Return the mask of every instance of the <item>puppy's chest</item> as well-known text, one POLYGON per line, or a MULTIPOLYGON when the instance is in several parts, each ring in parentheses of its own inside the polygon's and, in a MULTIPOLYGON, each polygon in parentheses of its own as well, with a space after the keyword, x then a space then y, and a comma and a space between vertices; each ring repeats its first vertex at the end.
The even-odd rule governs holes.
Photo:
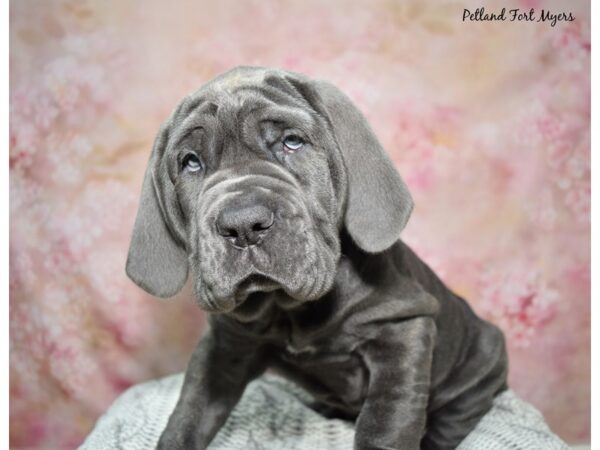
POLYGON ((339 333, 335 338, 331 336, 325 338, 310 340, 295 339, 291 337, 286 338, 285 345, 280 347, 274 362, 275 369, 281 369, 285 375, 297 382, 309 391, 319 400, 332 406, 338 407, 350 412, 358 412, 364 400, 367 387, 368 373, 360 352, 360 340, 339 333))

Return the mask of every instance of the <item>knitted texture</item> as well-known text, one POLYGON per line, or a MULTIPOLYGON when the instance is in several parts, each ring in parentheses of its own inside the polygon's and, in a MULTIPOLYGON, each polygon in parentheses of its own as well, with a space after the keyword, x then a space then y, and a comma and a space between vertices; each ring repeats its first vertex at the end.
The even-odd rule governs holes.
MULTIPOLYGON (((241 400, 209 447, 210 450, 350 450, 353 446, 354 428, 351 422, 324 418, 310 408, 311 396, 295 385, 275 375, 266 375, 248 385, 241 400)), ((179 374, 134 386, 121 395, 98 421, 94 429, 79 450, 148 450, 154 448, 178 399, 184 375, 179 374)), ((540 413, 533 407, 519 398, 511 391, 506 391, 496 398, 493 409, 484 416, 476 428, 459 446, 458 450, 541 450, 568 449, 564 442, 551 432, 540 413)))

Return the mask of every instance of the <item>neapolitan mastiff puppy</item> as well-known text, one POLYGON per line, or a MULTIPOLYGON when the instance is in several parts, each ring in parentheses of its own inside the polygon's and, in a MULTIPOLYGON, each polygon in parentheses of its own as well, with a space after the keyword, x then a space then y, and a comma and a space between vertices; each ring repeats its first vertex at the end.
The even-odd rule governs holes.
POLYGON ((286 71, 254 67, 240 67, 223 74, 183 100, 159 132, 147 168, 127 262, 127 272, 133 281, 153 295, 170 298, 182 288, 190 272, 198 304, 209 313, 210 328, 192 355, 178 403, 159 442, 158 449, 205 449, 235 406, 249 381, 271 367, 308 389, 317 398, 316 408, 323 413, 356 421, 355 449, 454 449, 491 407, 494 396, 506 388, 507 358, 502 334, 497 328, 477 317, 464 300, 451 292, 399 238, 413 207, 412 197, 359 110, 334 85, 286 71))

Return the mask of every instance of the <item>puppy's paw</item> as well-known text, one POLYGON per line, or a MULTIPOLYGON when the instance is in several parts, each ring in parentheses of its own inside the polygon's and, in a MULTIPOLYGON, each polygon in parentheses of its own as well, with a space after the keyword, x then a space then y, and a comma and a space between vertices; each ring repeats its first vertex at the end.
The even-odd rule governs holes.
POLYGON ((197 440, 193 430, 187 429, 183 427, 178 427, 174 429, 168 426, 162 434, 156 447, 156 450, 205 450, 206 446, 197 440))

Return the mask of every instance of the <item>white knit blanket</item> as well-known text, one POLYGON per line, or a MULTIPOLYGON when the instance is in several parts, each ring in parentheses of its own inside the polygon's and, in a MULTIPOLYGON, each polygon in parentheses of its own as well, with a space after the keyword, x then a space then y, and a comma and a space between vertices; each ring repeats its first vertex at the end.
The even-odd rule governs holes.
MULTIPOLYGON (((352 423, 339 420, 332 420, 322 417, 307 406, 311 400, 310 395, 293 384, 275 375, 265 375, 248 386, 241 400, 210 446, 210 450, 352 450, 354 431, 352 423)), ((154 448, 177 401, 184 376, 179 374, 134 386, 121 395, 98 421, 93 430, 79 450, 149 450, 154 448)), ((459 446, 458 450, 543 450, 568 449, 564 442, 551 432, 540 413, 533 407, 519 398, 512 391, 506 391, 496 398, 493 409, 482 419, 476 428, 459 446)))

